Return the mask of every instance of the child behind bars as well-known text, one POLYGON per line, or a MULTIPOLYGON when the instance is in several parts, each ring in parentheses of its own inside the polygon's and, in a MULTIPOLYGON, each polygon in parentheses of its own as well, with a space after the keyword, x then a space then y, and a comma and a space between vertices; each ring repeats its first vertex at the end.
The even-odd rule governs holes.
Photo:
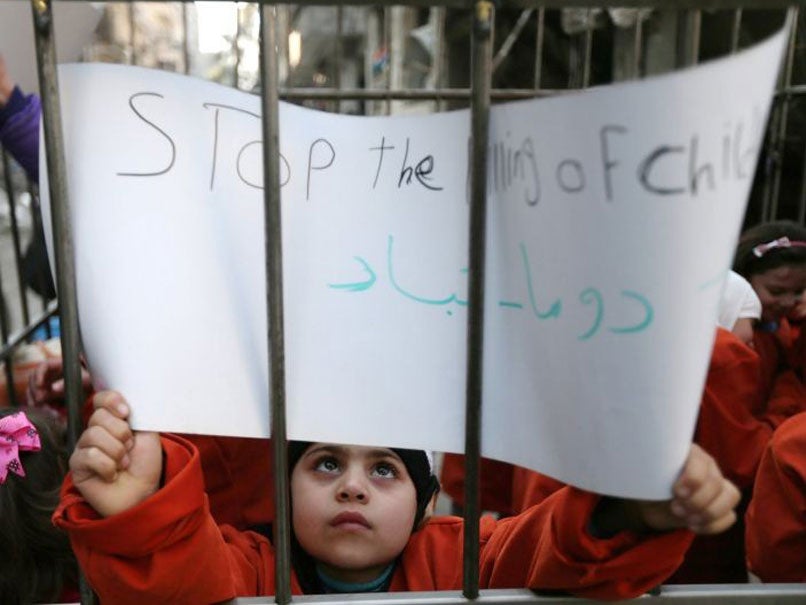
MULTIPOLYGON (((196 604, 219 602, 237 597, 271 595, 275 593, 273 536, 216 525, 208 510, 198 453, 192 444, 176 436, 130 430, 128 405, 120 394, 105 390, 94 397, 95 409, 70 461, 71 470, 63 487, 61 504, 54 517, 56 524, 67 531, 80 564, 103 602, 119 605, 149 603, 196 604)), ((292 538, 293 594, 340 592, 457 590, 462 584, 463 521, 457 517, 429 518, 438 483, 424 451, 317 443, 290 442, 289 459, 292 538)), ((528 588, 566 591, 588 597, 612 599, 633 597, 662 582, 678 565, 695 533, 715 533, 733 524, 738 493, 706 453, 694 445, 668 501, 652 502, 605 498, 566 486, 540 505, 500 522, 485 516, 480 527, 480 583, 483 588, 528 588)))

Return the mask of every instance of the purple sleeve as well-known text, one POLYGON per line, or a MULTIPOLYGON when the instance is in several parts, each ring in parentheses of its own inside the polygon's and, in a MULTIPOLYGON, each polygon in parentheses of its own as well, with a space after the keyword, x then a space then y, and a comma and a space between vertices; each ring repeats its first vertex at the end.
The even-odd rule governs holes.
POLYGON ((16 86, 7 105, 0 110, 0 143, 23 168, 31 180, 38 182, 39 144, 39 127, 41 111, 40 99, 35 94, 24 96, 16 86))

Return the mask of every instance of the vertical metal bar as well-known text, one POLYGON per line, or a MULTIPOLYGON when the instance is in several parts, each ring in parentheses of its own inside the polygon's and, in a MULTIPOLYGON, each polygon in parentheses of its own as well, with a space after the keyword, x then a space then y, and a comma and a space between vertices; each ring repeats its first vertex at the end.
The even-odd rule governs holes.
POLYGON ((446 10, 444 6, 431 8, 434 28, 434 35, 435 45, 433 51, 433 81, 437 94, 436 111, 443 111, 445 107, 445 100, 441 97, 440 92, 445 86, 445 71, 447 48, 445 41, 445 34, 446 10))
MULTIPOLYGON (((390 66, 389 77, 389 86, 391 90, 396 91, 403 89, 404 85, 405 30, 406 26, 408 8, 403 6, 392 6, 390 10, 391 17, 389 53, 390 66)), ((391 113, 397 113, 402 103, 401 101, 392 101, 391 106, 391 113)))
POLYGON ((634 36, 633 57, 632 74, 632 78, 637 79, 642 76, 641 69, 643 54, 643 20, 640 16, 636 18, 634 36))
MULTIPOLYGON (((379 36, 381 27, 378 20, 378 10, 373 6, 363 8, 366 25, 366 38, 364 62, 364 75, 365 87, 368 89, 376 89, 375 84, 374 61, 375 55, 381 48, 383 43, 379 36)), ((366 100, 364 104, 364 111, 365 115, 376 115, 379 111, 379 103, 372 100, 366 100)))
MULTIPOLYGON (((341 72, 343 57, 343 6, 339 4, 336 8, 336 28, 335 51, 335 61, 333 78, 334 86, 337 90, 341 90, 342 86, 341 72)), ((335 104, 335 111, 342 112, 343 104, 338 101, 335 104)))
POLYGON ((701 23, 701 11, 697 9, 686 11, 685 18, 685 24, 682 30, 683 39, 681 51, 682 53, 682 65, 686 66, 697 65, 699 54, 701 23))
POLYGON ((182 30, 182 38, 183 60, 184 67, 183 71, 186 75, 190 73, 190 44, 188 34, 188 17, 187 2, 182 2, 181 6, 182 30))
MULTIPOLYGON (((80 348, 73 240, 72 236, 61 113, 51 0, 32 0, 33 16, 40 91, 42 96, 42 120, 47 161, 53 240, 55 251, 56 284, 59 295, 59 305, 62 355, 68 416, 68 442, 70 449, 74 448, 82 429, 81 408, 83 397, 79 358, 80 348)), ((87 605, 95 602, 92 593, 82 576, 80 583, 81 603, 87 605)))
POLYGON ((774 172, 778 163, 778 137, 779 125, 781 117, 781 108, 778 102, 782 100, 774 96, 771 109, 771 115, 767 132, 768 142, 766 146, 766 152, 763 158, 763 165, 764 175, 762 195, 761 220, 765 222, 772 220, 773 214, 771 206, 774 172))
POLYGON ((273 525, 273 543, 276 555, 275 569, 276 603, 285 605, 291 601, 290 522, 289 487, 287 455, 285 369, 281 212, 279 148, 279 77, 277 58, 276 6, 260 1, 260 51, 264 172, 264 196, 269 362, 275 504, 275 519, 273 525))
POLYGON ((11 222, 13 246, 17 282, 19 287, 20 301, 23 323, 26 327, 29 323, 30 317, 26 292, 26 286, 23 280, 22 271, 22 258, 21 245, 19 233, 19 226, 17 218, 15 198, 13 183, 11 177, 10 163, 8 155, 4 149, 2 152, 2 159, 5 178, 6 189, 8 196, 9 209, 11 222))
POLYGON ((242 34, 241 21, 241 12, 237 2, 234 2, 235 10, 236 30, 232 45, 232 51, 235 57, 235 61, 233 69, 233 87, 237 89, 239 88, 239 75, 241 60, 240 39, 242 34))
MULTIPOLYGON (((775 161, 772 187, 769 208, 772 217, 777 217, 778 211, 782 172, 789 113, 790 96, 786 93, 781 100, 780 118, 776 135, 775 151, 773 157, 775 161)), ((792 23, 791 27, 783 78, 782 87, 785 91, 791 86, 797 39, 798 7, 794 6, 789 9, 790 14, 787 22, 792 23)))
POLYGON ((545 9, 542 7, 538 9, 537 18, 537 24, 535 58, 534 88, 538 91, 541 87, 544 43, 545 9))
POLYGON ((590 85, 591 65, 593 34, 593 22, 592 9, 588 9, 588 20, 589 25, 586 29, 585 33, 584 42, 583 63, 582 88, 586 88, 590 85))
POLYGON ((130 59, 132 65, 137 65, 136 36, 135 13, 135 2, 130 2, 128 6, 128 14, 130 30, 129 31, 130 37, 129 41, 131 53, 130 59))
POLYGON ((734 10, 734 15, 731 33, 731 54, 736 53, 739 47, 741 27, 743 12, 741 8, 734 10))
MULTIPOLYGON (((6 388, 9 404, 15 408, 18 404, 13 373, 13 355, 9 355, 4 364, 3 363, 6 383, 6 388)), ((10 332, 8 308, 2 295, 2 286, 3 282, 2 275, 0 272, 0 305, 3 305, 0 309, 0 338, 3 344, 8 342, 10 332)), ((10 188, 7 191, 10 201, 13 194, 10 188)), ((9 181, 8 174, 5 179, 9 181)))
POLYGON ((471 202, 470 207, 469 240, 468 318, 467 331, 465 449, 466 465, 465 469, 464 516, 463 595, 469 599, 477 599, 479 594, 479 519, 480 515, 479 476, 481 441, 484 299, 486 237, 486 186, 488 134, 490 102, 492 45, 491 37, 494 20, 494 7, 490 0, 478 0, 474 7, 472 42, 471 121, 472 150, 470 180, 471 202))
MULTIPOLYGON (((388 5, 383 5, 383 32, 382 36, 383 40, 383 48, 387 58, 387 77, 386 82, 387 86, 387 90, 391 90, 391 73, 392 69, 391 64, 392 59, 391 54, 391 45, 390 22, 392 18, 391 9, 388 5)), ((385 112, 387 116, 392 113, 392 103, 391 96, 388 96, 385 103, 385 112)))
POLYGON ((806 144, 804 147, 804 161, 801 173, 802 177, 801 188, 801 192, 798 207, 798 222, 803 225, 806 220, 806 144))
MULTIPOLYGON (((29 181, 29 185, 28 190, 33 202, 29 209, 34 233, 43 228, 42 223, 41 211, 36 202, 39 198, 38 184, 29 181)), ((46 336, 47 339, 53 338, 52 337, 50 320, 44 324, 46 336)), ((40 296, 41 308, 43 312, 47 310, 48 306, 48 299, 44 296, 40 296)))

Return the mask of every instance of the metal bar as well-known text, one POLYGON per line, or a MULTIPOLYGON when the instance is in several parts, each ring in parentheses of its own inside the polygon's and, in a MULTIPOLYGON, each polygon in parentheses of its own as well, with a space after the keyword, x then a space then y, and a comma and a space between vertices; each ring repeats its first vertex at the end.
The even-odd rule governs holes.
MULTIPOLYGON (((639 604, 661 605, 802 605, 806 596, 806 583, 793 584, 737 584, 715 585, 676 585, 662 586, 659 595, 646 595, 634 601, 639 604)), ((468 605, 463 596, 457 591, 437 592, 368 594, 348 595, 328 595, 327 605, 349 605, 353 604, 368 605, 468 605)), ((526 589, 508 589, 504 590, 483 590, 473 605, 601 605, 601 601, 586 599, 570 596, 542 596, 526 589)), ((237 598, 228 605, 268 605, 274 602, 271 597, 265 598, 237 598)), ((322 596, 295 597, 295 604, 322 604, 322 596)))
MULTIPOLYGON (((388 84, 390 89, 398 89, 403 88, 404 84, 405 30, 407 19, 407 7, 393 5, 389 9, 390 20, 389 23, 388 52, 389 60, 389 73, 388 84)), ((390 112, 393 114, 399 111, 399 103, 389 102, 390 112)))
POLYGON ((289 485, 287 455, 285 368, 283 295, 282 247, 279 149, 279 104, 278 97, 279 75, 276 49, 277 45, 276 8, 261 1, 260 30, 260 56, 262 99, 263 167, 265 178, 264 193, 265 230, 270 391, 270 402, 272 426, 274 489, 275 493, 275 517, 273 525, 273 544, 276 555, 275 569, 276 603, 285 605, 291 601, 290 518, 289 485))
MULTIPOLYGON (((79 355, 80 346, 74 254, 62 126, 52 8, 51 0, 32 0, 33 16, 39 83, 42 105, 42 119, 45 147, 45 155, 48 159, 48 180, 56 274, 56 282, 60 303, 60 333, 67 408, 68 447, 73 450, 82 430, 81 406, 83 402, 83 393, 79 355)), ((94 602, 94 595, 81 574, 80 583, 81 603, 87 605, 94 602)))
POLYGON ((469 262, 466 379, 465 454, 463 581, 463 595, 468 599, 476 599, 479 595, 479 568, 480 546, 479 522, 480 514, 479 480, 481 445, 482 386, 486 225, 487 152, 490 103, 492 42, 491 37, 494 24, 494 6, 490 0, 478 0, 475 5, 471 43, 472 47, 471 152, 469 241, 468 258, 469 262))
MULTIPOLYGON (((383 47, 387 55, 387 66, 388 72, 386 85, 389 92, 393 89, 392 82, 392 57, 390 25, 392 7, 385 5, 383 7, 383 31, 382 35, 383 41, 383 47)), ((392 97, 388 94, 384 97, 386 101, 385 106, 385 114, 388 115, 392 113, 392 97)))
POLYGON ((683 38, 681 51, 682 55, 680 64, 684 66, 692 66, 698 64, 699 54, 701 23, 701 10, 694 9, 687 12, 685 16, 685 25, 682 32, 683 38))
MULTIPOLYGON (((590 85, 591 69, 591 63, 593 40, 593 27, 588 26, 585 31, 584 37, 583 56, 583 72, 581 86, 582 88, 586 88, 590 85)), ((588 12, 588 22, 592 21, 591 9, 588 12)))
POLYGON ((801 184, 801 191, 798 206, 798 222, 803 225, 806 220, 806 146, 804 146, 804 160, 801 172, 802 181, 801 184))
POLYGON ((522 11, 515 25, 506 38, 494 58, 492 64, 492 71, 494 72, 508 55, 520 35, 527 24, 530 17, 534 9, 527 9, 522 11))
POLYGON ((6 361, 13 354, 17 347, 26 342, 36 330, 47 323, 58 311, 58 302, 55 300, 46 306, 44 310, 21 330, 9 335, 0 351, 0 361, 6 361))
POLYGON ((235 59, 233 70, 233 86, 235 89, 239 89, 239 76, 241 60, 240 39, 242 33, 240 9, 237 2, 233 2, 235 10, 236 31, 232 43, 232 49, 235 59))
MULTIPOLYGON (((340 99, 373 100, 432 100, 436 97, 451 100, 470 100, 473 91, 469 88, 459 88, 428 90, 421 90, 347 89, 341 90, 322 88, 290 88, 280 90, 280 98, 287 100, 317 100, 340 99)), ((491 98, 498 100, 510 100, 569 94, 569 89, 496 89, 491 91, 491 98)))
MULTIPOLYGON (((341 69, 343 58, 343 6, 336 6, 336 29, 334 70, 333 77, 334 87, 341 90, 342 84, 341 69)), ((337 102, 335 109, 338 113, 342 111, 342 104, 337 102)))
POLYGON ((446 9, 442 7, 431 8, 435 31, 434 33, 435 45, 433 52, 433 83, 437 99, 436 110, 442 112, 445 108, 445 101, 439 92, 444 88, 445 78, 445 66, 447 63, 447 46, 444 42, 446 17, 446 9))
POLYGON ((742 17, 743 10, 740 8, 735 10, 731 33, 731 53, 735 53, 739 47, 741 28, 742 17))
MULTIPOLYGON (((409 100, 431 100, 435 98, 451 100, 467 100, 471 98, 472 92, 470 88, 446 88, 430 90, 414 90, 402 89, 396 90, 374 89, 345 89, 339 90, 332 88, 295 88, 280 88, 280 98, 286 100, 331 100, 338 99, 361 100, 386 100, 390 99, 409 100)), ((492 100, 513 100, 561 95, 576 92, 565 89, 516 89, 492 89, 490 93, 492 100)), ((801 96, 806 95, 806 85, 794 85, 784 89, 778 90, 775 94, 776 98, 801 96)))
MULTIPOLYGON (((602 8, 654 8, 666 10, 700 9, 705 10, 726 10, 738 8, 769 10, 787 8, 803 0, 598 0, 594 1, 590 0, 500 0, 500 7, 505 9, 546 8, 555 9, 576 7, 577 8, 588 8, 593 4, 602 8)), ((379 0, 296 0, 293 4, 300 6, 360 6, 379 5, 379 0)), ((436 6, 443 6, 451 8, 466 9, 468 5, 467 0, 399 0, 397 4, 414 7, 429 8, 436 6)), ((166 0, 117 0, 124 2, 162 3, 166 0)), ((262 4, 285 4, 288 0, 262 0, 262 4)), ((177 0, 183 2, 212 2, 221 0, 177 0)), ((53 0, 57 2, 85 2, 88 0, 53 0)))
POLYGON ((632 78, 637 79, 641 77, 641 69, 643 53, 643 21, 640 17, 636 19, 634 34, 633 57, 632 74, 632 78))
POLYGON ((766 134, 767 142, 765 146, 766 152, 762 157, 763 164, 762 168, 764 173, 761 208, 761 221, 767 221, 772 220, 772 213, 771 209, 773 172, 778 164, 777 153, 778 145, 777 136, 781 114, 781 110, 779 106, 780 98, 775 98, 771 106, 769 124, 766 134))
POLYGON ((16 276, 19 289, 19 294, 23 324, 28 325, 30 316, 26 292, 26 286, 23 280, 22 271, 22 257, 21 246, 17 216, 14 189, 11 177, 10 162, 7 152, 3 149, 2 157, 11 224, 14 258, 15 262, 16 276))
POLYGON ((130 36, 129 42, 131 53, 130 60, 132 65, 137 65, 136 37, 135 12, 134 0, 129 3, 128 10, 128 14, 130 30, 129 32, 130 36))
MULTIPOLYGON (((28 189, 32 202, 29 209, 31 219, 34 232, 43 228, 41 213, 37 200, 39 199, 39 193, 38 184, 28 180, 28 189)), ((44 313, 48 308, 48 299, 44 296, 40 295, 39 299, 41 303, 41 309, 44 313)), ((52 337, 50 326, 49 323, 45 325, 46 335, 48 339, 52 337)))
MULTIPOLYGON (((16 407, 18 404, 13 374, 13 360, 10 356, 4 365, 4 369, 8 401, 11 407, 16 407)), ((0 272, 0 339, 5 344, 8 340, 10 329, 9 323, 8 308, 2 294, 2 275, 0 272)))
MULTIPOLYGON (((785 152, 785 145, 789 114, 790 97, 783 97, 782 101, 781 112, 776 139, 776 149, 774 155, 776 162, 771 191, 770 206, 771 217, 776 217, 778 213, 782 168, 783 170, 783 159, 785 152)), ((782 77, 782 88, 786 88, 791 84, 794 65, 795 52, 797 39, 798 7, 795 6, 789 9, 789 20, 792 24, 788 46, 786 61, 782 77)))
POLYGON ((183 2, 181 7, 182 21, 182 39, 183 61, 183 73, 187 75, 190 73, 190 47, 188 35, 188 16, 187 3, 183 2))
POLYGON ((545 9, 542 7, 538 9, 537 20, 537 27, 535 47, 535 63, 534 86, 535 89, 541 89, 543 55, 545 36, 544 32, 545 18, 545 9))

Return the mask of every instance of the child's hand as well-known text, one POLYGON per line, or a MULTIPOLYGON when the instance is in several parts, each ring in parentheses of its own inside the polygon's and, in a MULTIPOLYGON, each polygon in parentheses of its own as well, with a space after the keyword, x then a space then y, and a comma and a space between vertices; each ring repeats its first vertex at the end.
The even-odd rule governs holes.
MULTIPOLYGON (((63 359, 59 357, 43 360, 29 376, 28 389, 26 395, 27 405, 34 407, 45 405, 55 405, 59 407, 65 407, 65 389, 63 359)), ((82 389, 85 398, 92 389, 91 377, 85 368, 81 366, 82 389)))
POLYGON ((685 527, 698 534, 717 534, 729 528, 736 520, 735 508, 740 498, 739 490, 728 480, 724 478, 715 460, 696 444, 692 444, 688 458, 680 476, 673 486, 674 499, 668 501, 658 502, 639 502, 637 509, 644 524, 654 530, 666 530, 685 527))
POLYGON ((122 396, 114 391, 101 391, 93 399, 95 410, 89 420, 87 429, 82 434, 70 459, 70 465, 74 484, 89 504, 100 514, 105 517, 122 512, 138 504, 158 490, 162 468, 162 452, 158 433, 142 432, 133 433, 128 423, 129 408, 122 396))
POLYGON ((692 444, 689 455, 683 470, 673 487, 674 498, 666 501, 653 501, 603 498, 593 513, 592 528, 594 534, 607 537, 624 530, 645 531, 663 531, 681 528, 687 528, 698 534, 713 534, 721 532, 730 527, 736 520, 735 508, 740 498, 740 492, 731 482, 724 478, 715 460, 696 444, 692 444))

